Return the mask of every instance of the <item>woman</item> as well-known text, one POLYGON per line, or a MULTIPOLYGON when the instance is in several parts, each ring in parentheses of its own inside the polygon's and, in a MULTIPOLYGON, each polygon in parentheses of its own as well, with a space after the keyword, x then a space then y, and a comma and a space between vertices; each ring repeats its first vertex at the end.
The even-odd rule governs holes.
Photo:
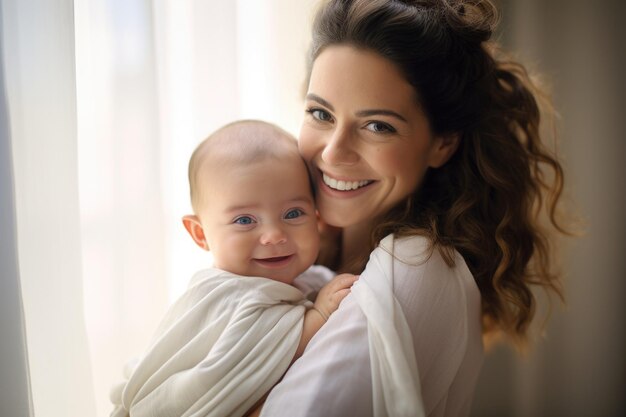
POLYGON ((330 0, 321 7, 314 24, 305 120, 299 137, 300 150, 314 176, 319 212, 327 227, 328 244, 322 262, 337 271, 362 274, 350 294, 271 393, 262 409, 261 416, 355 416, 394 415, 467 416, 483 356, 482 337, 501 333, 521 348, 526 340, 535 305, 531 284, 550 289, 560 295, 559 277, 551 271, 551 244, 539 223, 539 214, 545 210, 550 228, 561 230, 554 212, 562 190, 562 169, 557 159, 540 144, 538 93, 521 66, 498 59, 494 43, 489 42, 496 20, 496 10, 489 0, 330 0))

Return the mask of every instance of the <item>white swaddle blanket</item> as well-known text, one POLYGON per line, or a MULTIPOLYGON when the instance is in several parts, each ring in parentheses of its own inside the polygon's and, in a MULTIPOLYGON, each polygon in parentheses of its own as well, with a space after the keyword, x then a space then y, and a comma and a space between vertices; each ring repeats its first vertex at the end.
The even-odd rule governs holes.
POLYGON ((207 269, 195 275, 189 288, 169 310, 159 327, 150 348, 133 369, 128 381, 113 390, 111 398, 116 407, 111 416, 120 417, 127 416, 129 411, 131 416, 170 417, 193 416, 241 416, 278 382, 293 358, 301 335, 305 310, 311 304, 299 289, 270 279, 239 276, 215 269, 207 269))
POLYGON ((352 293, 367 319, 369 346, 372 377, 373 409, 375 417, 421 417, 425 415, 422 399, 419 375, 416 361, 411 332, 401 307, 393 293, 394 259, 394 237, 390 234, 378 244, 381 249, 373 252, 368 263, 368 268, 373 268, 379 273, 373 274, 362 273, 361 278, 352 286, 352 293))

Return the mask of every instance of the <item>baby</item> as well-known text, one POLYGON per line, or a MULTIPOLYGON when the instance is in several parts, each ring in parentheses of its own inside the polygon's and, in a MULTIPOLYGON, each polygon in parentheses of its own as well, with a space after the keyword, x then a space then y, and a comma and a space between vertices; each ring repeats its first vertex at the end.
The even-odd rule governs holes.
POLYGON ((189 288, 170 309, 161 324, 151 347, 134 368, 127 382, 112 399, 118 406, 111 416, 134 415, 243 416, 253 408, 281 377, 292 362, 301 355, 309 341, 336 309, 357 277, 346 273, 335 277, 325 268, 312 265, 318 254, 320 240, 312 190, 306 165, 299 155, 295 139, 280 128, 261 121, 240 121, 224 126, 196 147, 189 164, 189 177, 193 215, 184 216, 183 224, 195 243, 213 254, 214 267, 197 273, 193 278, 189 288), (313 295, 318 291, 313 304, 304 297, 313 295))

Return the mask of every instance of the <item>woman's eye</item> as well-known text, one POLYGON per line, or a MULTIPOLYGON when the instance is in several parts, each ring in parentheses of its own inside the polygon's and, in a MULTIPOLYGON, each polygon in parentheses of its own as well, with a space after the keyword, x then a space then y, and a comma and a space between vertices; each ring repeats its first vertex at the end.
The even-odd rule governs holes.
POLYGON ((245 225, 249 225, 255 222, 254 221, 250 216, 242 216, 237 218, 236 218, 234 222, 236 224, 245 225))
POLYGON ((291 209, 286 213, 284 218, 287 219, 295 219, 303 215, 305 213, 300 209, 291 209))
POLYGON ((311 114, 313 118, 317 120, 327 122, 332 120, 332 116, 329 113, 322 109, 312 108, 314 109, 308 109, 307 112, 311 114))
POLYGON ((397 130, 390 125, 386 123, 382 122, 371 122, 366 125, 366 129, 376 133, 393 133, 397 130))

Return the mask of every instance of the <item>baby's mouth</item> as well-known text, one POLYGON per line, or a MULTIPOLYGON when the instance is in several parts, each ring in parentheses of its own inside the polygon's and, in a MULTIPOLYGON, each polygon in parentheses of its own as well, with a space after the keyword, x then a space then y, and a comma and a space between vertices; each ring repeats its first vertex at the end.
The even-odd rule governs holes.
POLYGON ((285 260, 291 257, 293 255, 286 255, 288 256, 273 257, 269 258, 257 259, 258 260, 271 263, 278 262, 285 260))
POLYGON ((255 258, 254 261, 263 266, 268 267, 281 267, 286 265, 290 262, 294 255, 290 255, 276 257, 260 258, 255 258))
POLYGON ((340 191, 351 191, 359 189, 364 187, 374 182, 373 180, 358 180, 354 181, 338 180, 331 177, 325 173, 322 172, 322 180, 329 188, 340 191))

